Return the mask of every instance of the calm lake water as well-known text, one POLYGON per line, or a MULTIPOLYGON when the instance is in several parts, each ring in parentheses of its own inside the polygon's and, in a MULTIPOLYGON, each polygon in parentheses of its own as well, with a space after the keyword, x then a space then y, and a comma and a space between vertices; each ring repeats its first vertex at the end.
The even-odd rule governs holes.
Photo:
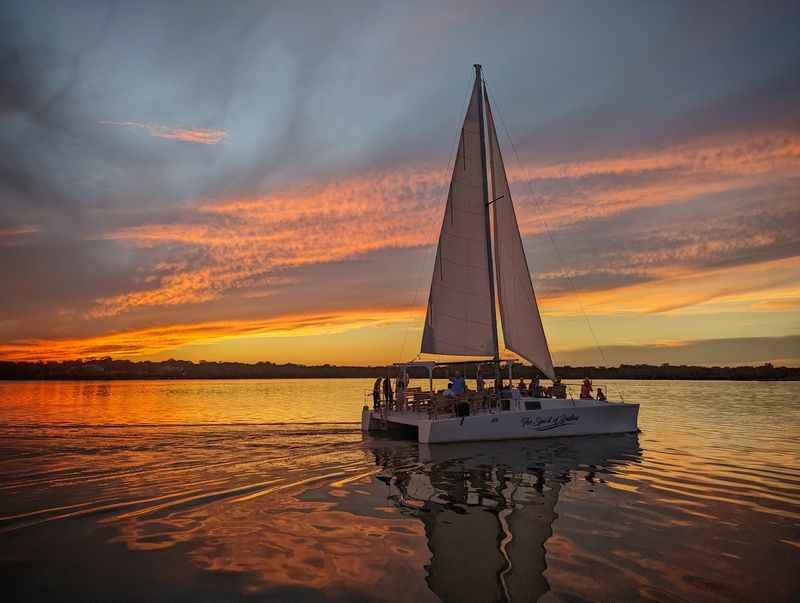
POLYGON ((13 599, 147 600, 402 601, 501 601, 654 600, 663 601, 796 600, 800 594, 800 383, 654 382, 607 382, 612 394, 620 388, 626 400, 641 402, 640 435, 431 446, 384 438, 362 437, 358 422, 368 380, 331 380, 86 382, 0 383, 0 578, 13 599))

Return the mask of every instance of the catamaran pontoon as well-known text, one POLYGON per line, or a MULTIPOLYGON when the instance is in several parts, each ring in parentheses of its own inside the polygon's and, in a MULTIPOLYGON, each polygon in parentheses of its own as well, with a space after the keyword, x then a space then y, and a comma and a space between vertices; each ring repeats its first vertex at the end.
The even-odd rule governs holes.
MULTIPOLYGON (((539 313, 486 90, 481 75, 481 66, 475 65, 475 80, 459 143, 437 249, 422 340, 421 354, 490 358, 495 368, 495 383, 501 378, 495 301, 495 276, 505 347, 526 360, 552 380, 556 375, 539 313), (489 201, 485 132, 489 128, 488 149, 493 195, 489 201), (490 206, 493 213, 493 230, 490 224, 490 206)), ((432 443, 636 432, 639 404, 523 394, 520 390, 495 388, 452 395, 452 391, 436 392, 433 386, 433 370, 437 363, 420 362, 398 365, 401 384, 406 384, 409 367, 425 367, 429 372, 430 391, 401 387, 394 398, 380 401, 371 411, 366 405, 362 412, 362 431, 404 426, 416 429, 419 442, 432 443)))

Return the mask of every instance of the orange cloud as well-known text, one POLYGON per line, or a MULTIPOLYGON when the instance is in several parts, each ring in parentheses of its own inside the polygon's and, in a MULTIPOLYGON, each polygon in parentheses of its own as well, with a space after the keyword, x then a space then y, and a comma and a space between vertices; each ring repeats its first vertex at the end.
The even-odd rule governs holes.
POLYGON ((524 234, 533 234, 543 231, 545 222, 552 227, 561 227, 580 221, 613 215, 633 208, 662 205, 687 200, 701 195, 748 187, 768 179, 795 177, 800 169, 800 136, 792 132, 777 132, 763 135, 754 140, 732 141, 708 141, 690 146, 597 160, 546 165, 519 165, 514 161, 507 161, 511 182, 529 182, 531 194, 522 194, 521 199, 536 204, 536 211, 521 211, 519 221, 524 234), (555 184, 565 192, 558 194, 550 192, 555 184), (606 183, 598 178, 608 178, 606 183))
POLYGON ((733 310, 742 311, 741 304, 746 304, 750 310, 776 310, 775 305, 764 305, 768 301, 782 302, 800 296, 800 256, 721 269, 700 270, 689 268, 682 270, 667 269, 658 280, 612 289, 576 293, 567 292, 542 297, 542 307, 546 315, 555 316, 580 314, 578 297, 585 313, 606 315, 623 313, 646 314, 676 311, 687 309, 694 313, 706 312, 713 301, 713 313, 724 311, 724 304, 730 304, 733 310))
POLYGON ((387 175, 373 179, 357 180, 272 195, 268 197, 199 204, 192 211, 189 224, 165 224, 128 228, 109 233, 106 238, 145 247, 176 243, 204 250, 205 265, 190 269, 185 265, 176 266, 174 272, 157 277, 158 287, 98 300, 92 315, 115 315, 140 306, 170 305, 208 301, 228 292, 256 287, 278 286, 287 281, 277 273, 283 269, 344 260, 378 249, 409 247, 429 244, 435 236, 441 212, 434 199, 444 190, 435 180, 412 173, 387 175), (416 199, 411 204, 396 202, 401 187, 407 187, 406 196, 416 199))
POLYGON ((22 227, 0 229, 0 246, 5 246, 14 245, 20 242, 20 240, 24 238, 39 232, 38 228, 32 227, 24 226, 22 227))
MULTIPOLYGON (((288 268, 347 260, 375 250, 431 245, 437 234, 449 176, 444 171, 411 167, 347 180, 296 188, 261 197, 199 202, 188 210, 184 222, 131 227, 109 233, 106 238, 144 247, 177 244, 202 249, 202 265, 152 272, 136 291, 98 300, 90 316, 116 315, 142 307, 165 306, 206 302, 230 293, 281 286, 280 272, 288 268)), ((539 198, 539 208, 532 208, 526 195, 517 200, 519 219, 524 235, 542 231, 544 222, 556 228, 638 207, 672 203, 705 194, 749 186, 765 177, 793 174, 800 170, 800 139, 794 134, 779 133, 762 136, 755 141, 709 142, 704 146, 684 147, 620 157, 555 165, 528 165, 509 173, 517 185, 524 179, 540 190, 546 181, 575 181, 569 195, 539 198), (584 182, 585 177, 601 175, 629 176, 653 173, 659 177, 617 178, 602 186, 584 182)), ((685 240, 669 249, 629 258, 633 265, 646 267, 691 256, 771 245, 769 234, 757 234, 745 240, 685 240)))
POLYGON ((753 304, 753 309, 772 310, 787 310, 800 309, 800 297, 777 297, 779 298, 760 301, 753 304))
POLYGON ((197 128, 193 129, 181 128, 173 128, 163 125, 133 122, 101 121, 100 124, 121 127, 127 127, 138 128, 146 130, 148 134, 154 137, 166 139, 171 139, 201 144, 215 144, 220 142, 227 137, 227 132, 222 129, 207 129, 197 128))
POLYGON ((359 328, 416 320, 421 316, 421 308, 370 308, 364 309, 351 309, 303 315, 288 315, 256 320, 233 320, 171 325, 114 333, 87 338, 19 340, 0 345, 0 358, 19 361, 64 360, 109 355, 118 358, 131 358, 140 357, 194 343, 203 343, 243 337, 293 337, 311 335, 335 334, 359 328))
MULTIPOLYGON (((418 322, 423 317, 424 307, 399 308, 353 308, 299 315, 289 315, 253 320, 224 320, 190 324, 180 324, 127 331, 83 338, 17 340, 0 345, 0 358, 8 360, 62 360, 110 355, 119 358, 133 358, 152 355, 190 344, 210 343, 245 337, 290 337, 337 334, 369 326, 384 326, 401 323, 418 322)), ((726 303, 734 311, 741 311, 743 303, 752 310, 772 311, 795 308, 800 295, 800 257, 742 267, 700 272, 687 271, 658 281, 614 289, 578 293, 584 313, 591 315, 635 314, 679 311, 690 307, 692 313, 725 311, 726 303), (784 274, 786 284, 774 283, 774 274, 784 274)), ((540 310, 547 317, 573 316, 580 313, 578 296, 574 294, 539 295, 540 310)))
POLYGON ((696 173, 713 172, 727 172, 739 174, 754 174, 772 172, 782 169, 793 169, 800 160, 800 137, 797 133, 780 131, 763 133, 754 138, 745 140, 700 141, 690 145, 588 161, 570 162, 548 165, 533 165, 521 167, 507 166, 511 179, 574 179, 592 175, 611 174, 620 175, 680 169, 696 173))

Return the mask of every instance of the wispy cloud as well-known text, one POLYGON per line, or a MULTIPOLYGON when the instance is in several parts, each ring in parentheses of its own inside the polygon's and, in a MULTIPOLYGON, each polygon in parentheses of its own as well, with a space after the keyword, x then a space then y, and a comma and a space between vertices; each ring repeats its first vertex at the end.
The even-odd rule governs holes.
POLYGON ((645 282, 614 288, 603 288, 575 293, 571 290, 542 295, 542 305, 545 313, 552 316, 569 315, 581 313, 601 315, 626 314, 649 314, 684 311, 695 313, 712 312, 724 312, 727 304, 733 311, 790 309, 764 303, 770 301, 783 304, 785 300, 797 298, 800 294, 800 257, 791 257, 786 259, 755 263, 721 269, 706 269, 686 268, 681 271, 673 270, 645 282), (578 307, 577 295, 583 308, 578 307))
POLYGON ((578 222, 619 214, 634 208, 667 205, 700 196, 750 187, 762 182, 795 177, 800 169, 800 134, 790 130, 757 133, 747 138, 696 141, 691 146, 682 146, 618 156, 546 165, 531 163, 521 165, 509 158, 507 164, 510 179, 520 194, 516 204, 521 207, 520 225, 525 235, 543 231, 545 223, 558 228, 578 222))
POLYGON ((769 299, 755 303, 753 307, 757 309, 772 310, 785 310, 800 309, 800 296, 798 297, 779 297, 775 299, 769 299))
POLYGON ((38 228, 31 226, 19 226, 21 227, 5 228, 0 228, 0 246, 17 244, 26 238, 39 232, 38 228))
POLYGON ((199 266, 176 262, 171 271, 155 271, 150 281, 143 280, 141 290, 98 300, 92 315, 116 315, 139 307, 210 301, 228 293, 277 284, 287 269, 346 260, 374 251, 395 248, 407 248, 430 244, 434 238, 445 192, 442 177, 410 171, 384 174, 255 198, 231 200, 221 203, 203 202, 187 211, 182 222, 131 227, 109 233, 105 238, 147 248, 180 245, 188 254, 191 249, 202 257, 199 266))
MULTIPOLYGON (((669 216, 653 216, 632 226, 625 217, 635 210, 658 212, 660 208, 715 194, 725 198, 741 188, 800 169, 800 140, 788 134, 748 145, 745 141, 711 144, 702 148, 670 150, 557 166, 528 166, 511 174, 517 187, 526 181, 545 196, 536 204, 524 193, 517 201, 519 219, 524 233, 531 236, 542 231, 544 221, 577 241, 569 244, 568 265, 545 269, 539 260, 533 262, 543 280, 545 296, 558 296, 567 289, 564 280, 583 272, 582 282, 600 270, 596 285, 658 280, 699 271, 704 264, 752 255, 792 240, 786 233, 795 217, 785 200, 751 207, 741 205, 687 220, 680 210, 669 216), (605 224, 606 234, 584 233, 580 229, 617 217, 623 227, 605 224), (595 245, 587 255, 584 241, 595 245)), ((133 291, 98 300, 90 315, 111 316, 139 308, 207 302, 227 294, 275 285, 285 270, 352 259, 376 251, 425 246, 434 244, 446 192, 447 176, 443 171, 412 166, 255 197, 196 203, 174 222, 119 228, 104 237, 142 248, 178 248, 201 259, 190 265, 175 261, 173 269, 155 270, 133 291)))
POLYGON ((227 131, 222 129, 184 128, 174 128, 158 124, 142 123, 127 121, 100 121, 99 124, 120 127, 144 129, 149 135, 159 138, 177 140, 188 142, 202 144, 215 144, 220 142, 227 137, 227 131))

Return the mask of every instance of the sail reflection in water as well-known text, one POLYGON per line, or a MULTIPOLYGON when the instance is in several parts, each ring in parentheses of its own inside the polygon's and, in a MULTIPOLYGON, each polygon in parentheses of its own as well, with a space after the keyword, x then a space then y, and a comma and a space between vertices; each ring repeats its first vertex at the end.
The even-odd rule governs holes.
POLYGON ((545 543, 553 535, 553 524, 557 517, 556 507, 562 486, 573 479, 573 472, 580 470, 587 482, 602 481, 604 474, 614 471, 614 467, 638 461, 641 455, 637 434, 518 442, 492 442, 431 446, 420 445, 418 463, 410 463, 395 447, 375 448, 376 461, 386 470, 383 477, 394 491, 390 496, 398 506, 416 515, 424 524, 432 556, 428 569, 428 585, 443 601, 484 601, 535 600, 550 589, 544 572, 547 567, 545 543))

